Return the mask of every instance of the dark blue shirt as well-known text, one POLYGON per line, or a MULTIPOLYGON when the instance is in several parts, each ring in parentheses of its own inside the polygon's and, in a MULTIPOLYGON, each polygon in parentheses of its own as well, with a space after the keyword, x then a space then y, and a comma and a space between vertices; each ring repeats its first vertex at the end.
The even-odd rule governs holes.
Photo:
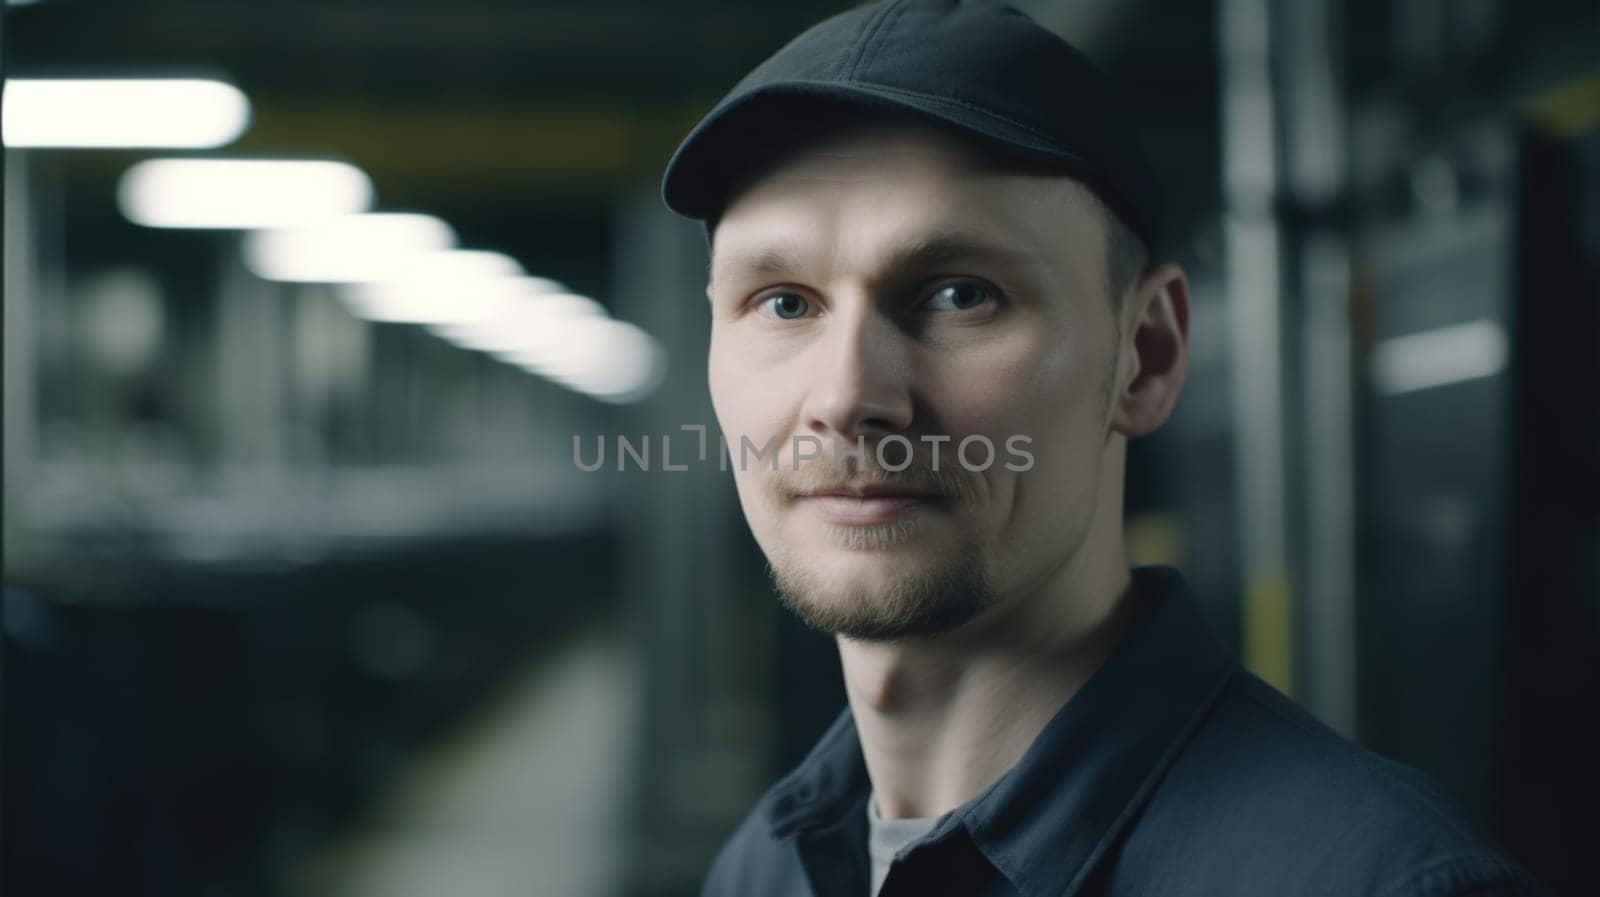
MULTIPOLYGON (((1199 897, 1412 897, 1543 894, 1521 869, 1476 834, 1453 807, 1412 770, 1351 744, 1236 663, 1208 630, 1194 596, 1175 568, 1145 567, 1133 570, 1133 584, 1148 609, 1101 667, 1048 723, 1017 764, 988 789, 941 819, 927 838, 903 850, 891 867, 881 895, 1021 895, 1025 897, 1199 897)), ((868 897, 867 808, 869 783, 853 718, 846 709, 801 764, 766 793, 718 854, 703 888, 706 897, 868 897)))

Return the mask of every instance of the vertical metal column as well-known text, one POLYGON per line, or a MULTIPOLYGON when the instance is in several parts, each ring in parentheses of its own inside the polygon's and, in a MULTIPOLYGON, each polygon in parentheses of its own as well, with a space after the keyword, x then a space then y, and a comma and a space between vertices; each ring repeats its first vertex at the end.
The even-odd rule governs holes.
POLYGON ((1285 467, 1279 230, 1274 214, 1278 175, 1268 0, 1221 0, 1218 7, 1219 65, 1222 75, 1222 150, 1224 174, 1226 265, 1225 277, 1233 378, 1242 562, 1245 578, 1243 640, 1246 665, 1273 685, 1288 692, 1292 686, 1293 653, 1285 467))
POLYGON ((777 608, 761 573, 760 559, 739 512, 731 473, 719 464, 719 435, 705 380, 710 313, 705 295, 706 247, 699 229, 666 211, 654 189, 627 196, 618 206, 614 243, 614 314, 647 330, 667 353, 667 374, 658 392, 640 404, 618 409, 607 426, 608 450, 616 451, 615 435, 626 435, 637 448, 641 437, 649 440, 650 470, 615 473, 616 458, 606 458, 612 470, 597 472, 616 484, 614 511, 623 539, 625 607, 630 614, 644 703, 636 756, 639 778, 634 867, 625 894, 689 893, 699 887, 715 849, 766 784, 775 650, 771 640, 777 608), (683 427, 704 426, 706 445, 702 456, 698 433, 683 427), (672 468, 665 467, 663 438, 669 439, 672 468))
POLYGON ((1296 680, 1307 705, 1323 720, 1350 738, 1357 736, 1354 434, 1350 250, 1346 226, 1327 214, 1341 202, 1347 189, 1347 142, 1338 53, 1339 15, 1330 0, 1304 0, 1283 5, 1281 75, 1286 188, 1296 207, 1306 211, 1307 226, 1292 239, 1299 326, 1296 408, 1292 425, 1300 430, 1303 515, 1298 558, 1300 662, 1296 680))
POLYGON ((271 494, 264 485, 284 475, 284 414, 283 287, 259 279, 245 269, 234 246, 221 254, 221 269, 217 283, 216 364, 220 414, 222 456, 231 477, 243 477, 250 488, 262 490, 240 494, 271 494))
POLYGON ((35 306, 40 288, 33 237, 37 226, 28 181, 27 151, 5 150, 4 197, 4 392, 3 397, 5 554, 15 557, 24 522, 18 516, 25 505, 24 494, 34 456, 35 410, 35 306))

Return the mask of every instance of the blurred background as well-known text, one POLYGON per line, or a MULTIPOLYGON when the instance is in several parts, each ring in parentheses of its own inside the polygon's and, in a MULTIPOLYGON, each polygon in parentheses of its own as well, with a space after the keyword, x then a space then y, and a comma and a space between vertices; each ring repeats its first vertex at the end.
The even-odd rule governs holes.
MULTIPOLYGON (((3 887, 6 894, 381 895, 692 895, 713 852, 763 789, 800 758, 844 703, 834 647, 777 608, 727 475, 709 463, 663 472, 697 453, 697 424, 717 433, 705 389, 704 237, 660 206, 656 180, 677 139, 750 67, 843 2, 443 0, 15 0, 4 10, 4 424, 3 887), (576 466, 576 435, 628 435, 656 469, 576 466)), ((1545 0, 1029 0, 1018 4, 1130 84, 1169 198, 1171 231, 1194 288, 1193 372, 1175 419, 1131 450, 1127 527, 1136 562, 1179 564, 1206 602, 1217 631, 1259 672, 1348 736, 1425 771, 1561 896, 1599 894, 1600 733, 1600 3, 1545 0)))

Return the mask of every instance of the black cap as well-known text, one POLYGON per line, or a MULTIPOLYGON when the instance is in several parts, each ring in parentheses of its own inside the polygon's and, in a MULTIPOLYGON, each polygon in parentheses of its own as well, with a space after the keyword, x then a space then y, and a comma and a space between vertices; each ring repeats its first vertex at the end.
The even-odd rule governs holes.
POLYGON ((949 126, 1010 157, 1050 166, 1085 183, 1149 245, 1155 246, 1157 190, 1125 103, 1108 77, 1075 48, 1021 12, 1003 3, 953 0, 882 0, 841 13, 808 29, 748 74, 688 134, 667 165, 661 191, 667 207, 691 219, 717 217, 750 158, 765 145, 758 133, 810 103, 822 101, 907 113, 938 125, 949 126))

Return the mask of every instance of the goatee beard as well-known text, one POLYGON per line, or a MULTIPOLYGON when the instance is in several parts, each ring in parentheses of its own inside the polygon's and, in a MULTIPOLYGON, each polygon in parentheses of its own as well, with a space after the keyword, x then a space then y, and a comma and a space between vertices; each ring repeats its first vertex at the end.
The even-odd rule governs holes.
MULTIPOLYGON (((860 641, 887 642, 950 631, 972 620, 993 603, 993 588, 979 547, 972 544, 940 567, 903 580, 883 592, 869 593, 847 586, 843 590, 825 585, 787 557, 777 564, 768 563, 767 569, 782 604, 812 629, 860 641)), ((880 534, 877 527, 858 534, 862 540, 894 540, 895 534, 892 523, 880 534)))

